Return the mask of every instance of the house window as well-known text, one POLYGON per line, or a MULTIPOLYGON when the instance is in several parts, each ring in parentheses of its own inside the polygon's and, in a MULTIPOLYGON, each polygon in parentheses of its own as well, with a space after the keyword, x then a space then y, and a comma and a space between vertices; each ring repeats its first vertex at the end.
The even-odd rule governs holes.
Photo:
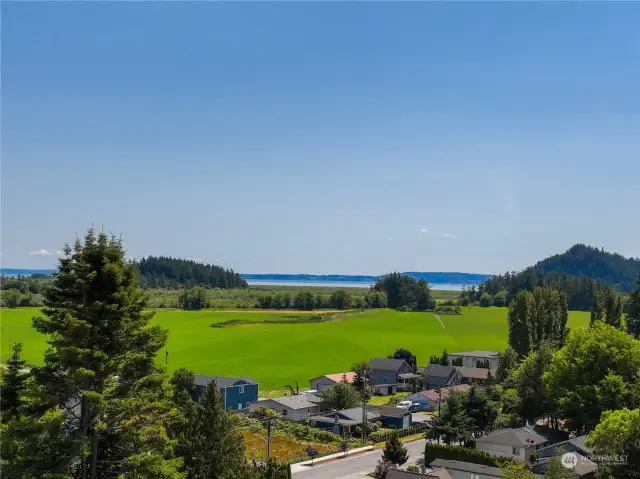
POLYGON ((240 394, 244 394, 244 385, 240 385, 239 387, 238 385, 239 392, 240 394))
POLYGON ((288 412, 286 409, 283 409, 282 412, 282 416, 287 416, 288 412))
POLYGON ((515 455, 519 455, 519 449, 515 447, 513 447, 512 450, 512 454, 515 455))

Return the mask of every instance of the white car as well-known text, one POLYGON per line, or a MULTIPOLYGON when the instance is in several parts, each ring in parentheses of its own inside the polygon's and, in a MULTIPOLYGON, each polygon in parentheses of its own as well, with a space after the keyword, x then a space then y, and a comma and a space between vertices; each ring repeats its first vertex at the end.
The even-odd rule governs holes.
POLYGON ((408 408, 412 406, 412 402, 410 401, 400 401, 397 405, 396 407, 401 408, 408 408))

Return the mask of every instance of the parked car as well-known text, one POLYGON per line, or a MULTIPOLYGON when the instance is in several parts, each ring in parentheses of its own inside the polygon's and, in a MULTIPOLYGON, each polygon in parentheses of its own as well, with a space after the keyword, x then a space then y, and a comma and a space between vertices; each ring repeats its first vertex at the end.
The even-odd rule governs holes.
POLYGON ((422 411, 422 405, 418 403, 412 403, 410 407, 409 408, 409 412, 413 413, 422 411))
POLYGON ((397 405, 396 407, 401 408, 409 408, 412 406, 412 402, 410 401, 400 401, 397 405))

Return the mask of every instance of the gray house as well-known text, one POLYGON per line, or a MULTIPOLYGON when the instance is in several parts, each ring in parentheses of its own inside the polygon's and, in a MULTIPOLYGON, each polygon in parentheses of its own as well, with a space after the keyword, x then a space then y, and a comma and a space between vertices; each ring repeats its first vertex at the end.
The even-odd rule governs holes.
POLYGON ((461 384, 462 380, 462 375, 454 366, 444 366, 436 364, 429 364, 424 368, 423 375, 423 387, 426 389, 431 389, 461 384))
POLYGON ((488 378, 490 370, 485 368, 467 367, 459 366, 455 366, 455 368, 461 375, 461 380, 463 384, 478 384, 480 385, 485 384, 488 378))
MULTIPOLYGON (((348 436, 355 434, 357 426, 362 424, 363 414, 361 407, 329 412, 320 415, 312 416, 309 418, 312 426, 331 431, 342 436, 348 436)), ((370 422, 380 419, 381 415, 375 410, 366 409, 366 419, 370 422)))
POLYGON ((246 376, 238 377, 226 377, 199 375, 195 375, 196 388, 193 395, 193 399, 199 403, 203 398, 208 386, 213 382, 223 395, 223 404, 225 409, 237 410, 241 410, 249 408, 249 404, 258 400, 258 382, 246 376))
POLYGON ((435 471, 438 471, 442 469, 446 470, 449 476, 453 479, 491 479, 503 477, 502 470, 499 468, 487 466, 479 464, 453 460, 440 459, 436 459, 428 466, 435 471))
POLYGON ((532 453, 551 444, 550 440, 538 433, 531 427, 525 427, 521 428, 510 428, 498 430, 484 436, 479 437, 475 439, 477 449, 495 456, 507 456, 525 462, 529 462, 532 453))
POLYGON ((404 381, 398 376, 402 374, 411 373, 411 368, 404 359, 384 358, 375 358, 371 360, 369 378, 370 376, 370 385, 373 387, 387 387, 390 394, 393 389, 393 386, 397 386, 397 384, 404 381))
POLYGON ((320 411, 320 406, 321 398, 308 394, 300 394, 298 395, 259 399, 257 402, 250 403, 249 407, 250 413, 261 408, 268 408, 273 410, 280 414, 283 418, 287 418, 293 421, 304 421, 310 416, 316 414, 320 411))
POLYGON ((573 453, 575 462, 572 471, 580 478, 595 478, 597 471, 598 465, 587 458, 593 453, 593 449, 584 444, 588 436, 584 435, 564 441, 539 449, 538 454, 539 459, 531 466, 534 473, 543 474, 547 472, 549 460, 558 453, 573 453))
POLYGON ((492 373, 495 373, 501 360, 499 352, 482 350, 475 350, 473 351, 468 351, 453 353, 449 353, 447 356, 448 363, 452 365, 452 361, 456 359, 462 359, 462 367, 477 367, 478 361, 488 361, 492 373))

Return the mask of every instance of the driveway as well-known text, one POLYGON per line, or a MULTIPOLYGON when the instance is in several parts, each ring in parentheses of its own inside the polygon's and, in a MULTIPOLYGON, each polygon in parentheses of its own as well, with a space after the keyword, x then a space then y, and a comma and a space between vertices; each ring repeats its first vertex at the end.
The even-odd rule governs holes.
MULTIPOLYGON (((382 449, 378 449, 374 451, 322 464, 315 465, 306 470, 300 471, 293 474, 296 479, 347 479, 365 478, 367 474, 374 471, 377 463, 382 455, 382 449)), ((423 456, 426 440, 422 439, 417 441, 406 443, 404 445, 409 453, 409 460, 403 467, 413 464, 421 464, 423 456)))
POLYGON ((412 413, 412 421, 413 423, 422 422, 431 422, 433 418, 433 414, 431 413, 419 412, 415 413, 412 413))

